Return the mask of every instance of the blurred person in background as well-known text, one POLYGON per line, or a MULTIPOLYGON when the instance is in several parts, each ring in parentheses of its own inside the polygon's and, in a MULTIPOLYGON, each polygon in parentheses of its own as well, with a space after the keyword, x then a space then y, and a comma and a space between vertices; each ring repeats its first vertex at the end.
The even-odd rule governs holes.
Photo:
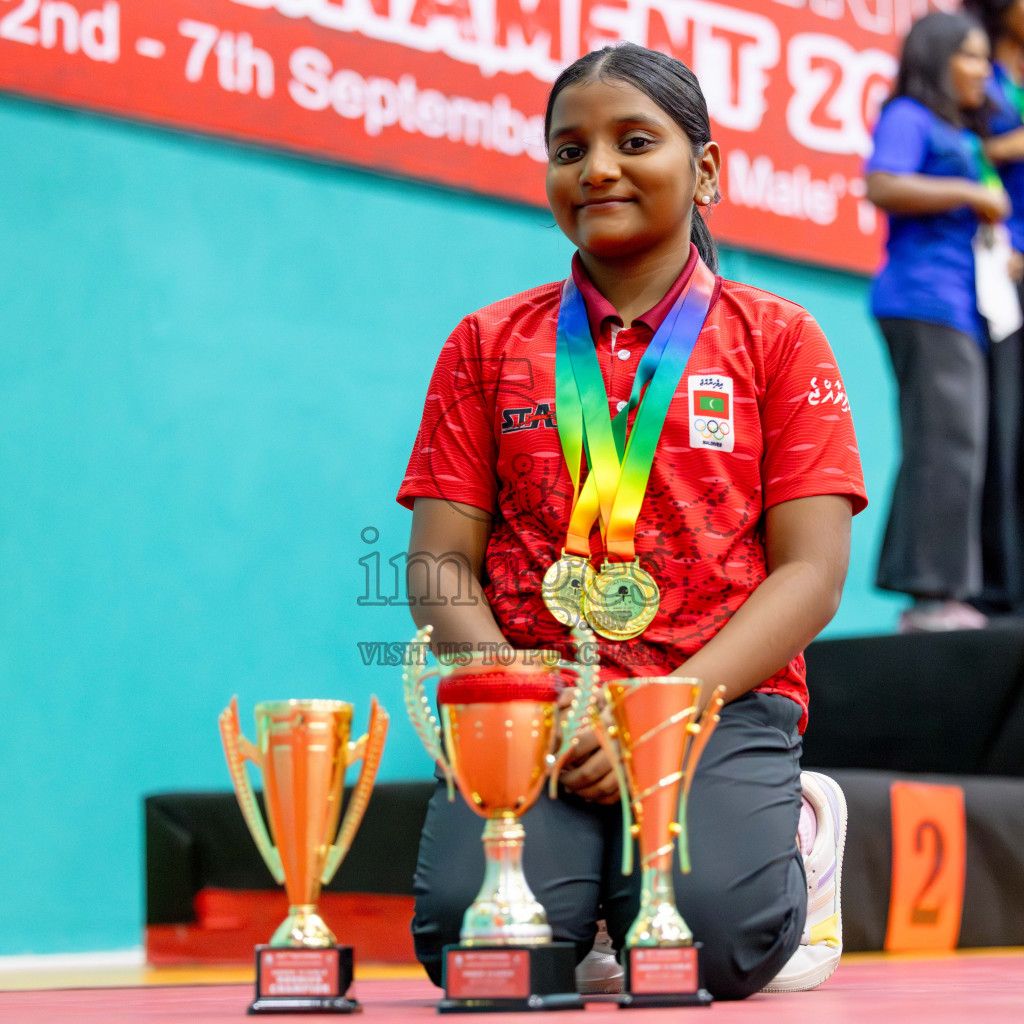
MULTIPOLYGON (((990 422, 988 463, 983 508, 983 552, 984 582, 981 607, 993 613, 1024 613, 1024 460, 1021 455, 1024 420, 1024 334, 1020 330, 990 347, 990 422)), ((1024 154, 1024 0, 967 0, 964 9, 978 18, 989 36, 993 73, 987 88, 992 107, 987 124, 989 136, 985 141, 985 153, 999 173, 1014 208, 1007 222, 1013 251, 1010 272, 1018 286, 1019 299, 1024 305, 1024 288, 1020 285, 1024 268, 1024 154)))
POLYGON ((986 91, 991 72, 989 39, 979 22, 965 13, 932 13, 915 22, 905 40, 896 82, 881 112, 866 167, 867 197, 888 216, 887 260, 873 282, 871 305, 889 350, 899 389, 902 454, 878 568, 878 586, 913 596, 913 605, 900 615, 900 632, 984 628, 988 619, 968 602, 982 591, 982 493, 985 476, 988 421, 987 328, 977 309, 973 239, 980 225, 1003 222, 1010 213, 1010 201, 982 148, 989 104, 986 91))

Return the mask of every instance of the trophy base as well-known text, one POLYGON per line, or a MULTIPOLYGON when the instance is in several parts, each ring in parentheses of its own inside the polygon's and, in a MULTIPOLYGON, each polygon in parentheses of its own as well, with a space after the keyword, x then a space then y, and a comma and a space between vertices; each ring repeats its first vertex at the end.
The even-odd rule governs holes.
POLYGON ((687 947, 636 947, 626 950, 624 992, 617 1000, 621 1008, 636 1008, 682 1006, 710 1006, 712 1002, 711 994, 703 988, 699 958, 700 942, 687 947))
POLYGON ((298 948, 261 945, 256 947, 256 998, 247 1011, 251 1014, 266 1013, 348 1013, 359 1012, 363 1009, 357 1001, 345 995, 353 979, 353 947, 333 946, 321 948, 298 948))
POLYGON ((362 1012, 362 1007, 357 1001, 341 997, 336 998, 324 997, 269 997, 267 998, 257 998, 250 1006, 247 1012, 251 1014, 266 1013, 290 1014, 307 1013, 347 1013, 362 1012))
POLYGON ((575 989, 575 947, 572 943, 554 942, 539 946, 475 946, 453 945, 444 947, 444 966, 443 983, 446 997, 437 1004, 439 1013, 521 1011, 546 1011, 583 1008, 585 1003, 575 989))

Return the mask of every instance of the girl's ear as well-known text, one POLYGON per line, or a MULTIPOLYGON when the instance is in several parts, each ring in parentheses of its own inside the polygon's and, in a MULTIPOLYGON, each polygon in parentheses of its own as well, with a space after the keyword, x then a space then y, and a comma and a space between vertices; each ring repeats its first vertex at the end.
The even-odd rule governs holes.
POLYGON ((721 151, 717 143, 710 141, 704 145, 702 153, 697 162, 694 193, 694 202, 700 205, 708 205, 702 202, 705 196, 711 197, 712 202, 718 195, 718 187, 721 162, 721 151))

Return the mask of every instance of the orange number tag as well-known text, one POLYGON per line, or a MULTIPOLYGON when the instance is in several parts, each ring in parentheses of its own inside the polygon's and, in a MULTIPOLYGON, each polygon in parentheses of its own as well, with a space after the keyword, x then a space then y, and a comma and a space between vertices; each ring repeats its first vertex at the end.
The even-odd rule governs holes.
POLYGON ((960 929, 966 865, 966 827, 963 792, 960 787, 895 781, 891 787, 892 839, 892 876, 888 923, 885 945, 887 951, 949 950, 956 947, 960 929))

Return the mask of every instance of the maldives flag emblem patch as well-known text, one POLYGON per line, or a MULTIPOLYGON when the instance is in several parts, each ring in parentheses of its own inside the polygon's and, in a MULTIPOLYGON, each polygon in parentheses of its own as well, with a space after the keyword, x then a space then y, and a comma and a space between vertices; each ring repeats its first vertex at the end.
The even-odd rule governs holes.
POLYGON ((709 448, 725 452, 733 452, 735 440, 733 412, 733 378, 719 375, 708 374, 688 377, 688 395, 690 430, 690 446, 694 448, 709 448))
POLYGON ((729 395, 706 391, 697 391, 694 395, 693 411, 695 416, 704 414, 721 416, 727 418, 729 417, 729 395))

